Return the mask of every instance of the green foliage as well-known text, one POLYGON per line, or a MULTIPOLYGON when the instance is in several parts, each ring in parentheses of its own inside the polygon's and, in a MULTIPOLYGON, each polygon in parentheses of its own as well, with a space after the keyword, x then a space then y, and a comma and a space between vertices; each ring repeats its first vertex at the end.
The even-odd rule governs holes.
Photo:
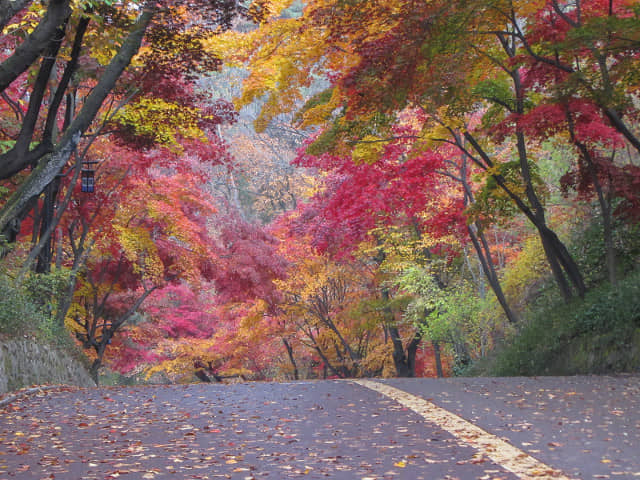
MULTIPOLYGON (((596 217, 583 228, 576 230, 570 249, 571 253, 579 264, 583 272, 588 285, 596 285, 607 278, 605 255, 606 255, 602 230, 602 223, 599 209, 596 209, 596 217)), ((622 274, 626 274, 633 269, 640 255, 640 225, 627 223, 619 219, 614 219, 613 226, 613 241, 618 272, 622 274)))
POLYGON ((311 155, 320 155, 328 152, 333 148, 336 143, 338 138, 342 135, 345 130, 339 122, 335 122, 327 129, 318 136, 314 142, 307 147, 307 152, 311 155))
POLYGON ((62 270, 46 275, 30 275, 22 285, 17 285, 7 274, 0 274, 0 333, 10 336, 20 336, 24 335, 34 337, 47 343, 65 347, 69 347, 71 343, 69 335, 62 326, 55 324, 55 311, 60 294, 66 286, 67 272, 62 270))
MULTIPOLYGON (((522 180, 520 164, 518 159, 497 164, 482 174, 485 183, 476 194, 476 202, 467 210, 471 216, 483 216, 495 223, 503 223, 513 217, 519 210, 509 195, 500 186, 496 177, 500 178, 512 192, 522 197, 525 195, 525 185, 522 180)), ((546 196, 546 187, 543 179, 538 173, 538 169, 536 164, 529 162, 529 167, 534 185, 538 193, 542 197, 546 196)), ((482 180, 479 175, 478 180, 482 180)))
POLYGON ((454 353, 454 370, 459 370, 467 364, 470 356, 476 358, 484 356, 491 347, 493 335, 501 321, 501 317, 494 314, 492 298, 480 298, 472 285, 463 281, 449 288, 441 288, 430 273, 423 268, 413 266, 406 269, 396 280, 396 285, 404 291, 412 295, 412 299, 405 309, 405 318, 422 328, 425 339, 449 346, 454 353))
POLYGON ((4 153, 10 150, 15 145, 15 141, 13 140, 0 140, 0 153, 4 153))
POLYGON ((114 121, 124 129, 131 132, 136 136, 169 147, 178 148, 178 138, 205 138, 198 125, 199 116, 195 109, 160 99, 152 99, 142 98, 135 103, 124 107, 114 116, 114 121))
POLYGON ((433 277, 427 270, 418 266, 408 266, 395 281, 395 285, 402 290, 414 295, 414 299, 407 307, 406 315, 414 320, 419 324, 425 315, 441 306, 441 291, 433 277))
POLYGON ((335 153, 338 148, 342 145, 347 144, 351 146, 358 145, 360 141, 373 137, 377 137, 386 134, 393 120, 393 118, 380 112, 376 112, 362 121, 357 121, 349 120, 344 117, 338 118, 333 122, 318 136, 314 142, 307 147, 307 153, 311 155, 320 155, 331 151, 335 153))
POLYGON ((550 303, 531 312, 517 336, 497 356, 495 364, 489 373, 496 375, 521 375, 566 374, 616 371, 640 367, 624 355, 633 355, 640 347, 637 343, 637 333, 640 326, 640 272, 635 272, 619 283, 615 290, 607 284, 593 290, 583 299, 567 304, 560 302, 550 303))
POLYGON ((501 105, 502 107, 512 111, 515 109, 513 94, 510 87, 505 80, 489 79, 478 83, 473 89, 472 92, 475 96, 488 100, 495 104, 501 105))
POLYGON ((23 291, 15 287, 11 279, 2 273, 0 276, 0 333, 13 336, 21 334, 26 334, 33 333, 33 326, 38 324, 42 321, 42 317, 38 311, 38 308, 31 303, 23 291))
POLYGON ((66 290, 69 278, 69 271, 65 269, 59 269, 47 274, 31 274, 24 280, 24 289, 27 300, 31 302, 41 313, 47 316, 54 316, 60 295, 66 290))
POLYGON ((300 110, 294 117, 294 121, 300 121, 304 113, 320 105, 324 105, 330 102, 333 95, 334 88, 330 87, 312 96, 307 100, 305 104, 300 110))

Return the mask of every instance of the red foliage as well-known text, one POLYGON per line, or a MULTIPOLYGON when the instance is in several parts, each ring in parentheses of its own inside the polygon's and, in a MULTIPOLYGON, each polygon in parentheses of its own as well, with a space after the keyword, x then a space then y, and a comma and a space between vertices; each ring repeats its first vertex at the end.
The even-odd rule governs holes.
POLYGON ((523 115, 511 114, 496 128, 492 129, 492 134, 495 139, 501 141, 508 135, 514 133, 516 128, 532 138, 541 140, 550 138, 560 133, 569 131, 570 125, 574 131, 575 141, 591 146, 604 146, 610 148, 620 148, 624 146, 624 140, 621 134, 611 126, 609 120, 603 116, 601 109, 592 102, 581 99, 575 99, 568 101, 559 101, 555 103, 542 103, 523 115))
POLYGON ((219 219, 218 223, 219 233, 217 242, 212 250, 215 256, 215 270, 213 280, 217 288, 220 303, 233 302, 240 302, 259 298, 271 305, 275 306, 280 299, 279 293, 274 284, 274 280, 283 278, 286 270, 286 262, 277 253, 278 240, 267 232, 263 227, 246 222, 238 213, 234 212, 219 219))
POLYGON ((302 153, 294 163, 307 167, 314 167, 329 174, 324 179, 325 189, 314 197, 312 201, 299 209, 299 216, 291 222, 293 230, 300 234, 308 234, 312 236, 314 246, 321 251, 348 252, 366 239, 375 227, 401 223, 420 226, 436 238, 451 233, 459 233, 464 225, 461 202, 443 202, 439 205, 437 214, 425 220, 420 216, 444 191, 443 177, 437 172, 443 165, 444 159, 437 153, 430 151, 403 160, 404 147, 392 143, 386 150, 383 157, 371 164, 355 164, 352 159, 328 155, 314 156, 302 153))

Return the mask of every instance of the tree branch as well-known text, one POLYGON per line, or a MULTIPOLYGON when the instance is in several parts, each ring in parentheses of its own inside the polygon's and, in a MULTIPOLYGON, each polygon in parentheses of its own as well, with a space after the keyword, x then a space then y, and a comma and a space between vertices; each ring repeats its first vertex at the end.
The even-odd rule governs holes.
POLYGON ((107 67, 99 82, 86 99, 82 108, 63 136, 54 152, 42 159, 38 166, 9 200, 0 212, 0 232, 4 233, 9 226, 33 197, 38 196, 60 171, 76 148, 82 134, 88 129, 106 98, 123 72, 139 49, 145 32, 155 12, 152 5, 146 7, 135 26, 107 67))
POLYGON ((71 15, 70 0, 50 0, 46 14, 38 25, 22 44, 17 47, 12 55, 0 64, 0 92, 4 91, 15 79, 29 68, 37 59, 49 43, 55 32, 67 19, 71 15))

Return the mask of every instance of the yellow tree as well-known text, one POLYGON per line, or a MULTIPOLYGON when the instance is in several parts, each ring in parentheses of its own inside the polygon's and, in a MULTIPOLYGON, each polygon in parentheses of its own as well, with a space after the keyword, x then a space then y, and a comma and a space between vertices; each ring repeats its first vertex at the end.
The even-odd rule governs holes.
POLYGON ((371 316, 362 315, 359 309, 361 303, 369 294, 373 274, 366 265, 358 261, 342 262, 331 259, 328 255, 315 253, 310 245, 298 238, 294 241, 283 241, 281 251, 290 264, 286 278, 275 283, 283 295, 278 314, 296 327, 299 342, 314 352, 319 358, 325 370, 338 377, 348 377, 374 373, 367 371, 365 357, 381 343, 382 328, 371 316))

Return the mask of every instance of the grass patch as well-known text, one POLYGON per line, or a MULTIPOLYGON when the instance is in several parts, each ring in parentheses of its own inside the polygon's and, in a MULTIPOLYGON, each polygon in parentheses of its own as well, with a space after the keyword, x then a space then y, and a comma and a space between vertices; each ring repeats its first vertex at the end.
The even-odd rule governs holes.
POLYGON ((555 375, 589 373, 607 373, 640 370, 640 272, 635 272, 622 280, 614 289, 609 285, 603 285, 590 291, 585 297, 567 304, 557 301, 535 309, 528 315, 516 336, 500 348, 494 358, 472 369, 467 373, 507 376, 555 375))

